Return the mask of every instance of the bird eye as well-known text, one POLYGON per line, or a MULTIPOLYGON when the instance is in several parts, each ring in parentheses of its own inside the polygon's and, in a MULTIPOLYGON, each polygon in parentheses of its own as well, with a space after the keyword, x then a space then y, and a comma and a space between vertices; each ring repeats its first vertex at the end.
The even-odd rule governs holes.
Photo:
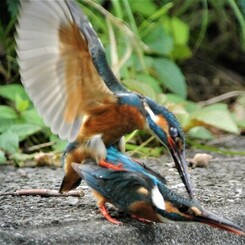
POLYGON ((176 138, 178 136, 178 132, 177 128, 171 127, 170 126, 169 132, 171 136, 171 137, 176 138))
POLYGON ((187 213, 189 209, 189 207, 182 205, 179 207, 178 206, 179 211, 185 213, 187 213))

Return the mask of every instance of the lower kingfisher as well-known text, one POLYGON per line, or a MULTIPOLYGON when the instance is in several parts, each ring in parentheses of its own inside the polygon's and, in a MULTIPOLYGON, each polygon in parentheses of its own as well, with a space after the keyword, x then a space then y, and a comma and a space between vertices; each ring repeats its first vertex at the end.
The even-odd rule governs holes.
POLYGON ((137 129, 143 130, 147 129, 152 133, 169 149, 184 184, 190 196, 194 197, 185 157, 185 139, 181 128, 175 116, 165 108, 158 105, 153 100, 135 92, 130 91, 121 84, 109 67, 102 44, 88 19, 79 6, 74 0, 30 1, 22 0, 18 19, 16 40, 18 61, 20 69, 21 80, 30 98, 47 125, 51 128, 52 132, 59 135, 60 139, 66 139, 70 143, 65 153, 65 175, 60 188, 60 192, 68 191, 79 185, 81 178, 71 166, 72 162, 82 163, 86 159, 92 158, 99 163, 105 159, 107 146, 116 144, 123 150, 123 136, 137 129))
POLYGON ((240 235, 245 235, 244 230, 240 227, 232 222, 211 213, 207 211, 201 206, 197 200, 184 198, 169 189, 164 178, 159 174, 132 159, 118 151, 114 146, 107 149, 107 155, 106 160, 122 170, 116 170, 112 168, 98 166, 93 160, 88 160, 82 165, 75 163, 71 164, 75 170, 81 176, 92 189, 93 193, 97 200, 97 204, 103 216, 109 221, 115 224, 121 224, 121 222, 111 217, 107 210, 105 205, 107 202, 112 204, 122 211, 126 212, 141 221, 150 221, 164 223, 170 220, 184 222, 198 222, 222 229, 240 235))

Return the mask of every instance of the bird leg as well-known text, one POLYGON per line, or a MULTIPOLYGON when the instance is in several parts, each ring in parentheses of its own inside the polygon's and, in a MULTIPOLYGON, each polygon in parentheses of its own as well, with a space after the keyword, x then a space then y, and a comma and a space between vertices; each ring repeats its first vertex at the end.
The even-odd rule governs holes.
POLYGON ((102 159, 102 160, 99 161, 99 166, 103 167, 117 171, 124 170, 122 166, 122 164, 115 165, 107 162, 106 161, 102 159))
POLYGON ((112 218, 108 212, 107 207, 106 209, 105 203, 101 205, 100 205, 99 209, 103 216, 110 222, 114 224, 122 224, 122 222, 121 222, 116 219, 112 218))
POLYGON ((97 206, 98 206, 101 213, 108 221, 114 224, 122 224, 122 222, 121 222, 116 219, 112 218, 108 212, 107 207, 106 209, 105 203, 107 202, 106 198, 101 195, 101 194, 94 190, 92 190, 93 195, 94 195, 97 200, 97 206))

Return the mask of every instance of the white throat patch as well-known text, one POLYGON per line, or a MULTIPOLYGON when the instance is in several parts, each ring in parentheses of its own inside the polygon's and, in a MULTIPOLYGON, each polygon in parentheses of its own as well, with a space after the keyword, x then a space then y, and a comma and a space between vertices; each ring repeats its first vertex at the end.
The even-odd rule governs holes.
POLYGON ((150 108, 147 103, 144 103, 144 106, 146 110, 149 114, 151 118, 155 123, 156 120, 156 116, 152 110, 150 108))
POLYGON ((154 206, 158 208, 158 209, 165 210, 165 203, 162 195, 159 190, 157 186, 156 186, 152 189, 151 196, 152 194, 152 199, 154 206))

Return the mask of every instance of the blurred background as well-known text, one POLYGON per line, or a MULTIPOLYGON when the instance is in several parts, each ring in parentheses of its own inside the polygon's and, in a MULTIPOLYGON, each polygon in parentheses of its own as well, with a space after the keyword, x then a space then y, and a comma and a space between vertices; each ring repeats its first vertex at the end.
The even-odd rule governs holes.
MULTIPOLYGON (((78 0, 86 13, 105 47, 107 56, 113 70, 122 83, 130 89, 148 96, 175 113, 181 124, 186 134, 188 147, 193 146, 214 151, 226 153, 226 150, 206 146, 211 142, 222 138, 240 134, 244 135, 245 127, 245 0, 237 0, 145 0, 78 0)), ((13 163, 19 166, 28 165, 33 159, 38 158, 37 164, 48 162, 59 165, 60 155, 67 143, 58 139, 43 122, 30 101, 21 84, 16 57, 14 36, 19 4, 19 0, 2 0, 0 4, 0 164, 13 163)), ((126 148, 129 152, 144 155, 158 156, 162 154, 163 149, 154 138, 144 132, 136 131, 126 137, 126 148)), ((245 152, 232 152, 228 153, 244 155, 245 152)))

